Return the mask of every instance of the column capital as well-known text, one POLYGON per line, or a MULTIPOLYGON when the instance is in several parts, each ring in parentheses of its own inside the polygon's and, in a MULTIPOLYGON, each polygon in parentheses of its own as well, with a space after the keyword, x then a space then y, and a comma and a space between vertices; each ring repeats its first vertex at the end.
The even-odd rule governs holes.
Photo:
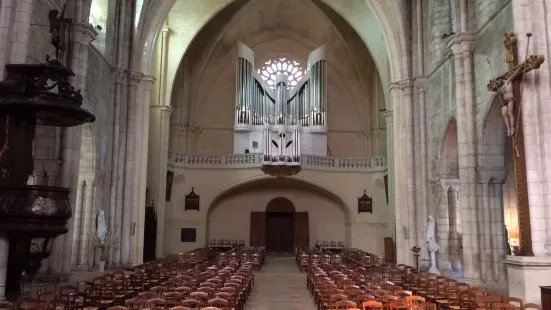
POLYGON ((393 110, 386 110, 383 112, 383 116, 388 124, 389 121, 390 122, 392 122, 393 118, 393 110))
POLYGON ((414 84, 416 89, 420 91, 427 91, 428 89, 429 83, 429 79, 426 77, 416 77, 414 80, 414 84))
POLYGON ((442 177, 440 180, 440 185, 442 189, 447 190, 451 188, 453 191, 457 191, 459 188, 459 179, 454 177, 442 177))
POLYGON ((161 31, 163 34, 170 32, 170 27, 167 25, 163 25, 161 31))
POLYGON ((72 35, 72 39, 77 41, 82 44, 87 45, 92 42, 96 38, 98 34, 97 32, 93 27, 93 26, 87 23, 74 23, 70 25, 69 30, 70 31, 72 35))
POLYGON ((399 81, 399 85, 400 89, 407 93, 407 92, 411 92, 413 90, 414 82, 414 81, 410 79, 406 79, 406 80, 399 81))
POLYGON ((141 82, 143 85, 145 90, 149 90, 150 91, 153 87, 154 83, 155 85, 156 80, 155 76, 149 75, 143 75, 141 81, 141 82))
POLYGON ((120 83, 124 82, 127 77, 127 70, 120 68, 115 68, 113 72, 114 73, 115 81, 116 83, 120 83))
POLYGON ((446 45, 452 52, 455 57, 462 54, 465 52, 471 52, 474 50, 474 46, 476 38, 473 34, 469 33, 462 33, 453 35, 447 40, 446 45))
POLYGON ((161 111, 165 112, 173 112, 174 109, 175 108, 169 105, 151 105, 150 108, 160 109, 161 111))
POLYGON ((135 71, 128 70, 129 80, 132 85, 137 85, 142 79, 144 75, 145 74, 135 71))
POLYGON ((388 88, 389 92, 392 92, 394 90, 400 89, 400 85, 399 82, 393 82, 389 84, 388 88))
POLYGON ((476 168, 477 173, 477 177, 480 184, 491 183, 489 182, 496 184, 503 184, 507 175, 507 169, 503 168, 488 168, 480 166, 476 168))

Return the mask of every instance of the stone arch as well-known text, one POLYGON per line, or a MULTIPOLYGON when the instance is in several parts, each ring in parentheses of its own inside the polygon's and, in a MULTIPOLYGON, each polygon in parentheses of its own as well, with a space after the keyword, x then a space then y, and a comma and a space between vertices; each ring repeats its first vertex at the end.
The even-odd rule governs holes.
MULTIPOLYGON (((338 194, 334 192, 322 185, 309 179, 298 176, 291 178, 287 178, 284 180, 290 180, 296 184, 305 184, 310 186, 310 189, 314 189, 336 202, 343 211, 345 215, 345 219, 347 223, 351 222, 351 207, 347 206, 344 199, 338 194)), ((234 183, 218 191, 213 197, 215 197, 209 204, 206 214, 207 220, 213 207, 223 198, 231 194, 235 191, 246 187, 257 182, 267 181, 275 179, 270 176, 263 175, 257 177, 247 178, 234 183)))
POLYGON ((277 197, 269 201, 266 207, 266 211, 267 213, 274 212, 291 213, 295 213, 296 212, 294 204, 288 199, 284 197, 277 197))
POLYGON ((493 96, 489 109, 483 122, 481 150, 481 155, 479 158, 479 166, 482 166, 486 168, 506 168, 507 141, 506 131, 501 112, 501 103, 498 96, 493 96))
POLYGON ((459 176, 458 146, 457 133, 457 124, 455 119, 451 118, 445 131, 443 136, 441 154, 440 158, 439 173, 441 177, 449 177, 458 178, 459 176))
MULTIPOLYGON (((347 0, 335 1, 321 0, 344 18, 358 34, 372 54, 377 68, 380 73, 383 85, 387 85, 392 81, 404 80, 409 76, 408 67, 408 57, 406 49, 406 40, 400 10, 397 3, 393 1, 347 0)), ((133 58, 137 62, 132 65, 140 72, 151 73, 153 56, 155 51, 155 41, 168 14, 178 0, 166 0, 160 5, 154 5, 150 2, 147 7, 142 8, 138 30, 139 43, 133 58)), ((192 37, 188 38, 189 42, 207 22, 221 10, 231 2, 229 1, 212 9, 206 18, 202 18, 195 28, 189 30, 192 37)), ((171 84, 175 76, 169 76, 167 85, 171 84)), ((388 103, 388 92, 384 92, 388 103)), ((186 48, 179 52, 184 55, 186 48)), ((166 98, 170 98, 170 90, 166 98)))
MULTIPOLYGON (((258 177, 237 182, 223 189, 216 193, 206 213, 206 236, 207 240, 218 239, 225 228, 220 228, 218 223, 222 223, 221 218, 228 222, 234 222, 238 219, 228 220, 227 212, 220 215, 221 208, 228 207, 225 203, 229 202, 231 207, 236 209, 241 208, 246 208, 245 214, 239 215, 240 211, 232 212, 232 215, 239 216, 239 220, 244 221, 245 229, 249 220, 249 208, 251 212, 285 212, 296 211, 295 206, 295 198, 292 196, 303 191, 313 194, 323 201, 329 200, 332 206, 338 207, 338 209, 332 209, 331 214, 335 215, 328 221, 328 217, 324 216, 324 225, 332 225, 329 223, 334 223, 339 235, 343 234, 344 240, 346 244, 350 244, 352 239, 350 225, 351 214, 344 201, 337 194, 306 179, 292 178, 286 178, 278 179, 271 177, 258 177), (252 193, 257 193, 265 190, 269 190, 269 194, 261 195, 256 198, 250 198, 256 203, 252 206, 248 203, 244 205, 238 200, 231 200, 235 197, 245 197, 252 193), (284 208, 274 206, 280 202, 287 204, 284 208), (344 223, 335 218, 338 214, 341 214, 344 223), (291 188, 294 193, 288 192, 291 188), (272 199, 265 199, 266 196, 272 199)), ((316 215, 312 210, 312 205, 307 206, 304 202, 299 206, 310 208, 309 214, 316 215)), ((243 230, 244 225, 238 228, 243 230)), ((230 239, 237 236, 231 236, 230 239)), ((316 222, 311 222, 311 225, 316 222)))

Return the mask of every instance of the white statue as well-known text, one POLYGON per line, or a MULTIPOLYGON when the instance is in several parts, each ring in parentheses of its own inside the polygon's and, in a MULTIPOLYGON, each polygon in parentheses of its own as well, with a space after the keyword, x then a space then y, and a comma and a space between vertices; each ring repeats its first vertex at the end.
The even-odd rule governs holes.
POLYGON ((101 242, 101 245, 105 245, 107 233, 107 228, 105 218, 105 214, 103 210, 100 210, 97 216, 97 224, 96 233, 101 242))
POLYGON ((428 221, 426 232, 426 236, 427 248, 429 252, 430 257, 430 261, 429 272, 440 274, 436 266, 436 253, 439 249, 439 246, 436 241, 435 225, 435 221, 433 216, 429 214, 428 221))

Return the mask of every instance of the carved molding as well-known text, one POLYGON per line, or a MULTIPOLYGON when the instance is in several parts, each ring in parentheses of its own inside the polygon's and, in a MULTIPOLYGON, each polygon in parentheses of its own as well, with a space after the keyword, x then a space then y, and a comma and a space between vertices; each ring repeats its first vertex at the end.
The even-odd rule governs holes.
POLYGON ((148 75, 143 75, 142 78, 141 82, 143 85, 144 90, 151 91, 154 85, 155 85, 156 79, 154 76, 148 75))
POLYGON ((71 38, 75 38, 79 37, 75 34, 79 34, 83 35, 81 36, 82 40, 78 40, 79 43, 86 45, 90 44, 97 37, 98 33, 92 26, 92 25, 85 23, 72 23, 69 28, 69 30, 71 33, 71 38))
POLYGON ((136 85, 141 81, 144 75, 144 74, 139 72, 133 71, 128 71, 129 79, 130 83, 135 86, 136 85))
POLYGON ((393 111, 391 110, 387 110, 383 112, 383 118, 384 116, 386 123, 387 121, 387 124, 391 122, 392 122, 393 118, 393 111))
POLYGON ((451 36, 446 43, 447 48, 451 50, 454 56, 459 56, 466 52, 471 52, 474 50, 474 46, 476 41, 476 36, 469 33, 462 33, 451 36))
POLYGON ((413 88, 414 84, 413 80, 407 79, 399 82, 399 85, 400 89, 406 92, 411 92, 413 88))
POLYGON ((507 169, 503 168, 493 168, 477 167, 476 169, 477 173, 477 177, 480 184, 489 183, 492 179, 494 184, 503 184, 505 181, 507 174, 507 169))
POLYGON ((428 91, 429 81, 427 77, 418 77, 414 79, 414 84, 416 89, 420 91, 428 91))
POLYGON ((459 189, 459 179, 457 178, 448 178, 444 177, 446 178, 441 178, 439 183, 441 187, 443 190, 447 190, 451 188, 454 191, 458 191, 459 189))
POLYGON ((392 92, 394 90, 400 89, 400 85, 399 82, 393 82, 391 83, 390 83, 388 88, 389 92, 392 92))
POLYGON ((120 83, 124 82, 127 77, 127 71, 123 69, 115 69, 114 74, 115 78, 115 82, 120 83))

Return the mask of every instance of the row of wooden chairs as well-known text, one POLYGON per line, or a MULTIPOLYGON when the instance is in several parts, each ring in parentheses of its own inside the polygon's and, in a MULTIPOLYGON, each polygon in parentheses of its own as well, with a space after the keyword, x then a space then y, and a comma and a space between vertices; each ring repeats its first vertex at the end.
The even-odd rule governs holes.
MULTIPOLYGON (((160 308, 165 309, 186 305, 185 299, 191 300, 197 296, 198 302, 193 309, 204 308, 210 306, 218 306, 222 309, 242 309, 254 281, 254 270, 258 267, 248 258, 265 255, 263 248, 240 248, 237 256, 230 253, 231 257, 239 257, 238 260, 230 260, 220 263, 209 261, 210 254, 208 248, 201 248, 180 255, 176 261, 154 261, 135 267, 130 270, 110 272, 86 282, 81 286, 63 285, 56 291, 41 292, 36 296, 23 296, 15 306, 8 302, 0 304, 0 309, 57 310, 88 310, 105 309, 115 307, 127 307, 131 309, 160 308)), ((191 308, 193 303, 188 302, 191 308)))

